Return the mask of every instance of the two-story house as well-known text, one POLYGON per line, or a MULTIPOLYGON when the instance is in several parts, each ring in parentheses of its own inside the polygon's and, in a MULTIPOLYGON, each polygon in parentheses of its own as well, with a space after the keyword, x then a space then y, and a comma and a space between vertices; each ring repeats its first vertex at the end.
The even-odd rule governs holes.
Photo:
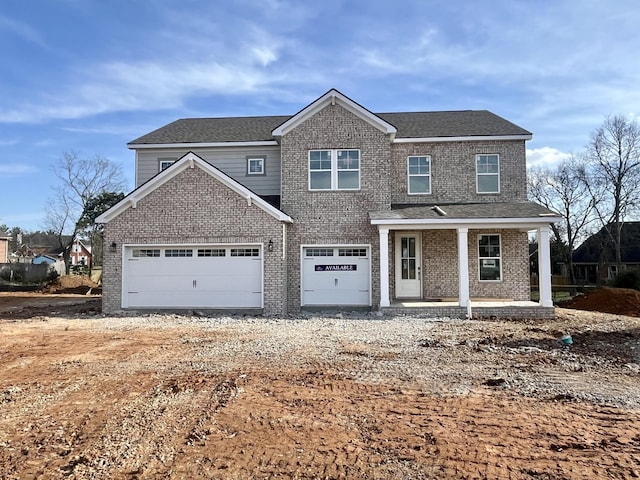
POLYGON ((292 116, 180 119, 128 143, 136 154, 136 189, 96 220, 104 225, 103 310, 108 313, 123 309, 228 309, 251 310, 271 315, 297 312, 301 309, 325 308, 398 310, 416 308, 435 315, 494 315, 514 317, 552 316, 548 239, 550 223, 560 220, 553 212, 527 200, 525 145, 532 133, 488 111, 373 113, 336 90, 331 90, 292 116), (537 231, 540 244, 540 302, 530 302, 528 239, 529 231, 537 231))

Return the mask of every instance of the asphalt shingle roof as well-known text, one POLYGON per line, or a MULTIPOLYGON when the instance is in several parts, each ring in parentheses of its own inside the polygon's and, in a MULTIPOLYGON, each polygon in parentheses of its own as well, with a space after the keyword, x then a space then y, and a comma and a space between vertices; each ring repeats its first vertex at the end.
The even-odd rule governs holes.
MULTIPOLYGON (((129 142, 130 145, 144 144, 246 142, 275 140, 271 132, 278 126, 288 120, 292 116, 256 116, 250 117, 196 118, 180 119, 129 142)), ((486 110, 468 110, 462 111, 383 113, 376 115, 397 128, 396 138, 417 138, 516 135, 531 135, 528 131, 486 110)))
MULTIPOLYGON (((600 231, 586 239, 573 253, 573 263, 598 263, 602 260, 611 263, 615 262, 615 251, 613 243, 604 226, 600 231)), ((622 263, 640 263, 640 222, 626 222, 622 225, 621 236, 621 256, 622 263)), ((610 228, 615 228, 614 224, 610 228)))
POLYGON ((496 202, 494 203, 438 204, 439 209, 446 214, 442 216, 433 208, 437 205, 392 205, 391 211, 370 212, 370 219, 375 220, 430 219, 464 219, 497 218, 537 218, 535 217, 558 215, 552 211, 534 202, 504 203, 496 202))

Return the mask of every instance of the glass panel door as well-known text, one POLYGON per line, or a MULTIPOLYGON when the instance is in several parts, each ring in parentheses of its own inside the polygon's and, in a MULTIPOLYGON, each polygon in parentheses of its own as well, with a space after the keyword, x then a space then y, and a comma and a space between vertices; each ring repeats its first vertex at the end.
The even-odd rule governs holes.
POLYGON ((421 253, 422 245, 420 233, 403 233, 399 232, 396 234, 395 249, 395 274, 396 278, 395 287, 395 296, 398 298, 422 298, 421 269, 421 253))

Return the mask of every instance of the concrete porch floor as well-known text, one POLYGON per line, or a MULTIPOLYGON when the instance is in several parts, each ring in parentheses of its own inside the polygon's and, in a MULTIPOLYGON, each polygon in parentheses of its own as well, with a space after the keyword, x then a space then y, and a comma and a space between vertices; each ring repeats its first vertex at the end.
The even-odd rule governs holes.
MULTIPOLYGON (((547 319, 555 317, 555 307, 543 307, 536 301, 515 301, 510 299, 490 298, 475 299, 471 298, 471 318, 505 318, 520 319, 527 318, 531 319, 538 318, 543 318, 547 319)), ((407 300, 396 300, 388 307, 381 308, 381 311, 391 314, 420 315, 418 316, 433 317, 469 318, 467 307, 460 307, 456 299, 421 300, 417 299, 407 300)))
MULTIPOLYGON (((524 307, 531 308, 540 307, 540 303, 533 301, 515 301, 510 299, 486 298, 471 298, 471 307, 524 307)), ((447 299, 438 300, 395 300, 391 303, 390 308, 396 307, 405 308, 427 308, 458 307, 458 303, 457 299, 447 299)))

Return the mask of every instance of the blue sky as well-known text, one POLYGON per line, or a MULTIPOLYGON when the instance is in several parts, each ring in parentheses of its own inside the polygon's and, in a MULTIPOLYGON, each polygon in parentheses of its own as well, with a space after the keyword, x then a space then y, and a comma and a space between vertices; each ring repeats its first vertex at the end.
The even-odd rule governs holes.
POLYGON ((611 113, 635 118, 640 110, 640 5, 636 0, 596 1, 439 0, 390 1, 182 0, 4 0, 0 14, 0 223, 31 231, 43 228, 44 209, 55 182, 50 167, 68 150, 87 157, 102 155, 121 165, 133 189, 134 153, 126 148, 126 142, 180 117, 293 114, 333 86, 373 112, 488 109, 533 132, 534 138, 528 144, 529 164, 551 163, 583 149, 593 131, 611 113))

